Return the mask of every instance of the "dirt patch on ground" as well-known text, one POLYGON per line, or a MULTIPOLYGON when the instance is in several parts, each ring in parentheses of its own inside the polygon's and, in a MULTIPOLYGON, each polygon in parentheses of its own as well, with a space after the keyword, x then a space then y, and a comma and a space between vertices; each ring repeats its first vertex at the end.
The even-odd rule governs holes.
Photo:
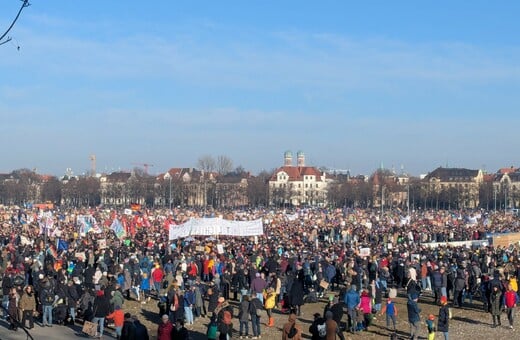
MULTIPOLYGON (((516 329, 509 329, 506 313, 502 314, 502 327, 491 328, 492 322, 491 315, 482 311, 482 303, 475 301, 472 306, 468 304, 463 308, 452 308, 453 317, 450 321, 450 339, 520 339, 520 332, 516 329)), ((160 319, 156 300, 152 300, 145 304, 130 300, 125 303, 124 309, 138 316, 142 323, 147 326, 152 340, 157 336, 157 325, 160 319)), ((344 333, 346 339, 388 339, 390 332, 386 329, 386 318, 377 316, 369 330, 356 334, 344 333)), ((322 299, 318 303, 302 305, 302 315, 297 319, 304 332, 304 338, 310 339, 309 327, 312 321, 312 315, 317 312, 323 313, 326 300, 322 299)), ((400 294, 395 300, 398 310, 397 326, 399 339, 409 339, 409 325, 407 321, 406 302, 404 295, 400 294)), ((422 322, 420 332, 422 339, 427 339, 427 332, 425 321, 430 313, 437 317, 439 307, 433 303, 433 297, 427 294, 420 297, 419 304, 421 311, 422 322)), ((281 328, 287 320, 287 315, 276 311, 274 315, 275 319, 275 327, 266 327, 266 320, 262 320, 261 333, 263 339, 281 339, 281 328)), ((206 329, 209 318, 198 318, 190 329, 193 340, 199 340, 206 339, 206 329)), ((232 337, 238 339, 238 322, 235 318, 234 323, 235 332, 232 337)), ((436 333, 436 339, 443 339, 442 334, 436 333)), ((237 302, 231 301, 235 306, 237 302)))

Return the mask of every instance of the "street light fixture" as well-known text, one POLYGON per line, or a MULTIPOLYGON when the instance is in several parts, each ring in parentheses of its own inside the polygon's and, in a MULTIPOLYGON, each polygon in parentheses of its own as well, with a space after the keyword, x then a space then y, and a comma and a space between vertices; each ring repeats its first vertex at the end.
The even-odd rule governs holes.
POLYGON ((169 209, 172 210, 172 177, 169 172, 167 172, 164 177, 164 178, 169 180, 169 199, 168 201, 169 205, 169 209))

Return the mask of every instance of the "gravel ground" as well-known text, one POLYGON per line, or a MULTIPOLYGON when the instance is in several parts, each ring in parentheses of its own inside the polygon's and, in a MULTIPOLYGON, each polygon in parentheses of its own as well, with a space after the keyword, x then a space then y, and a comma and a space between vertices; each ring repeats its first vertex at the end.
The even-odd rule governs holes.
MULTIPOLYGON (((505 312, 502 316, 502 327, 491 328, 492 320, 489 313, 483 313, 481 302, 474 302, 474 305, 463 308, 453 308, 453 317, 450 321, 450 339, 520 339, 520 331, 516 329, 512 330, 508 328, 508 322, 505 312)), ((158 309, 154 300, 153 300, 144 305, 137 302, 131 301, 125 303, 124 309, 139 316, 141 322, 147 326, 152 339, 156 339, 157 326, 159 319, 158 309)), ((385 318, 378 316, 369 330, 356 334, 344 333, 346 339, 388 339, 390 333, 386 328, 385 318)), ((302 314, 298 321, 304 332, 304 338, 310 339, 309 327, 314 313, 318 312, 322 313, 326 300, 322 299, 319 303, 302 305, 302 314)), ((409 336, 409 325, 407 321, 406 298, 400 294, 395 300, 398 310, 397 326, 399 338, 406 340, 409 336)), ((266 320, 262 320, 261 330, 263 339, 281 339, 281 328, 287 319, 287 315, 275 312, 275 327, 269 328, 265 325, 266 320)), ((430 313, 437 317, 439 307, 433 304, 433 298, 426 294, 419 299, 422 320, 425 320, 430 313)), ((193 340, 199 340, 206 339, 206 329, 209 319, 200 317, 190 329, 193 340)), ((420 331, 421 339, 427 339, 427 329, 423 321, 420 331)), ((441 333, 436 333, 436 339, 444 339, 441 333)), ((235 318, 234 322, 235 330, 238 330, 238 322, 235 318)), ((238 332, 232 338, 239 339, 238 332)))

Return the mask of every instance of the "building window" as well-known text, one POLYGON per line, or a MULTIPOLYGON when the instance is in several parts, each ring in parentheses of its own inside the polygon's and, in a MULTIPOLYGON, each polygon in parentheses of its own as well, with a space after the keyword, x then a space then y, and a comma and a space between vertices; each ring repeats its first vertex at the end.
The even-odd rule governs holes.
POLYGON ((318 186, 320 185, 316 184, 316 188, 320 187, 318 186))
POLYGON ((301 184, 299 182, 298 187, 299 188, 301 188, 301 184))
POLYGON ((308 188, 308 184, 305 184, 305 188, 308 188))

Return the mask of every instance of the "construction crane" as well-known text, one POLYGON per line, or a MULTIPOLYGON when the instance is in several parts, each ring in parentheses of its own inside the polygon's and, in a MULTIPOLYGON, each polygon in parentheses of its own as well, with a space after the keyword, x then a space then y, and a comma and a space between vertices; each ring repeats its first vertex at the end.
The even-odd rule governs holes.
POLYGON ((93 154, 89 156, 89 158, 91 162, 91 176, 96 176, 96 156, 97 155, 93 154))
POLYGON ((144 169, 145 174, 148 174, 148 171, 149 167, 153 167, 154 166, 153 164, 145 163, 132 163, 132 165, 138 165, 143 167, 144 169))

